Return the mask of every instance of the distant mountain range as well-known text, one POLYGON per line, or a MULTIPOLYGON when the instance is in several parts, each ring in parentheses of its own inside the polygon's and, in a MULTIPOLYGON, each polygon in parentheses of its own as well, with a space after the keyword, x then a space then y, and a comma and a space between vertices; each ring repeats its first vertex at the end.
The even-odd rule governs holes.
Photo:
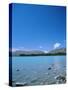
POLYGON ((12 52, 10 50, 9 55, 12 56, 42 56, 55 55, 66 55, 66 48, 61 48, 59 49, 55 49, 50 51, 46 53, 44 51, 36 50, 24 51, 26 50, 22 51, 24 50, 19 50, 12 52))

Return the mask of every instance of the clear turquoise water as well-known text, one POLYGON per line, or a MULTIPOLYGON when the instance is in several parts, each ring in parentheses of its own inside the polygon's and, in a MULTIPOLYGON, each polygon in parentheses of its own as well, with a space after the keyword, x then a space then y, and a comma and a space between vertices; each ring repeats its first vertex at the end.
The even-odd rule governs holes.
MULTIPOLYGON (((65 78, 66 72, 66 56, 39 56, 33 57, 34 56, 30 57, 12 57, 12 80, 16 82, 15 83, 19 82, 17 83, 22 83, 26 82, 28 86, 29 85, 41 85, 48 84, 46 85, 51 84, 56 84, 57 82, 58 81, 54 78, 58 75, 63 75, 65 78), (50 69, 48 71, 48 68, 52 68, 50 69)), ((62 81, 61 83, 63 83, 62 81)))

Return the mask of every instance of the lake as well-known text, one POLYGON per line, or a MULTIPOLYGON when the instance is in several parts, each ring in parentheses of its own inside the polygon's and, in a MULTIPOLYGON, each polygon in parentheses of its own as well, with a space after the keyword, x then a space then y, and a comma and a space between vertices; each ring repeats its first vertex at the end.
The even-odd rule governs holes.
POLYGON ((45 85, 56 84, 65 83, 66 79, 65 81, 66 75, 66 56, 30 56, 32 57, 28 56, 23 56, 25 57, 19 56, 21 57, 12 57, 12 77, 13 85, 14 87, 16 83, 21 83, 25 84, 22 86, 27 85, 29 86, 34 85, 45 85))

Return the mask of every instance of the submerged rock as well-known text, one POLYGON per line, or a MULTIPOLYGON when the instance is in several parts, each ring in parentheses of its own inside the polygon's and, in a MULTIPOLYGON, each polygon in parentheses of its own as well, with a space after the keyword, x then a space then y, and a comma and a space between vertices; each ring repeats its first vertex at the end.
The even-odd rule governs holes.
POLYGON ((41 82, 40 85, 44 85, 44 82, 41 82))
POLYGON ((15 83, 14 79, 13 81, 12 79, 12 83, 15 83))
POLYGON ((37 78, 36 78, 32 80, 31 79, 31 83, 33 83, 37 81, 37 78))
POLYGON ((63 82, 66 82, 66 78, 63 76, 59 75, 54 78, 60 83, 63 82))
POLYGON ((49 75, 49 73, 44 73, 47 75, 49 75))
POLYGON ((54 81, 52 82, 49 83, 51 84, 56 84, 56 82, 54 81))
POLYGON ((48 70, 51 70, 53 68, 49 67, 48 70))
POLYGON ((20 71, 18 68, 16 71, 20 71))
POLYGON ((16 86, 25 86, 29 85, 25 82, 23 83, 16 83, 16 86))

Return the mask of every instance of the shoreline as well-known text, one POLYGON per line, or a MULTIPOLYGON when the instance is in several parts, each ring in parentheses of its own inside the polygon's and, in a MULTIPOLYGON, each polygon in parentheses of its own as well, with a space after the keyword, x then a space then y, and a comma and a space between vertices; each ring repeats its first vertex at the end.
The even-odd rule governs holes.
POLYGON ((58 55, 60 54, 53 54, 51 55, 9 55, 9 57, 33 57, 44 56, 66 56, 66 54, 58 55))

